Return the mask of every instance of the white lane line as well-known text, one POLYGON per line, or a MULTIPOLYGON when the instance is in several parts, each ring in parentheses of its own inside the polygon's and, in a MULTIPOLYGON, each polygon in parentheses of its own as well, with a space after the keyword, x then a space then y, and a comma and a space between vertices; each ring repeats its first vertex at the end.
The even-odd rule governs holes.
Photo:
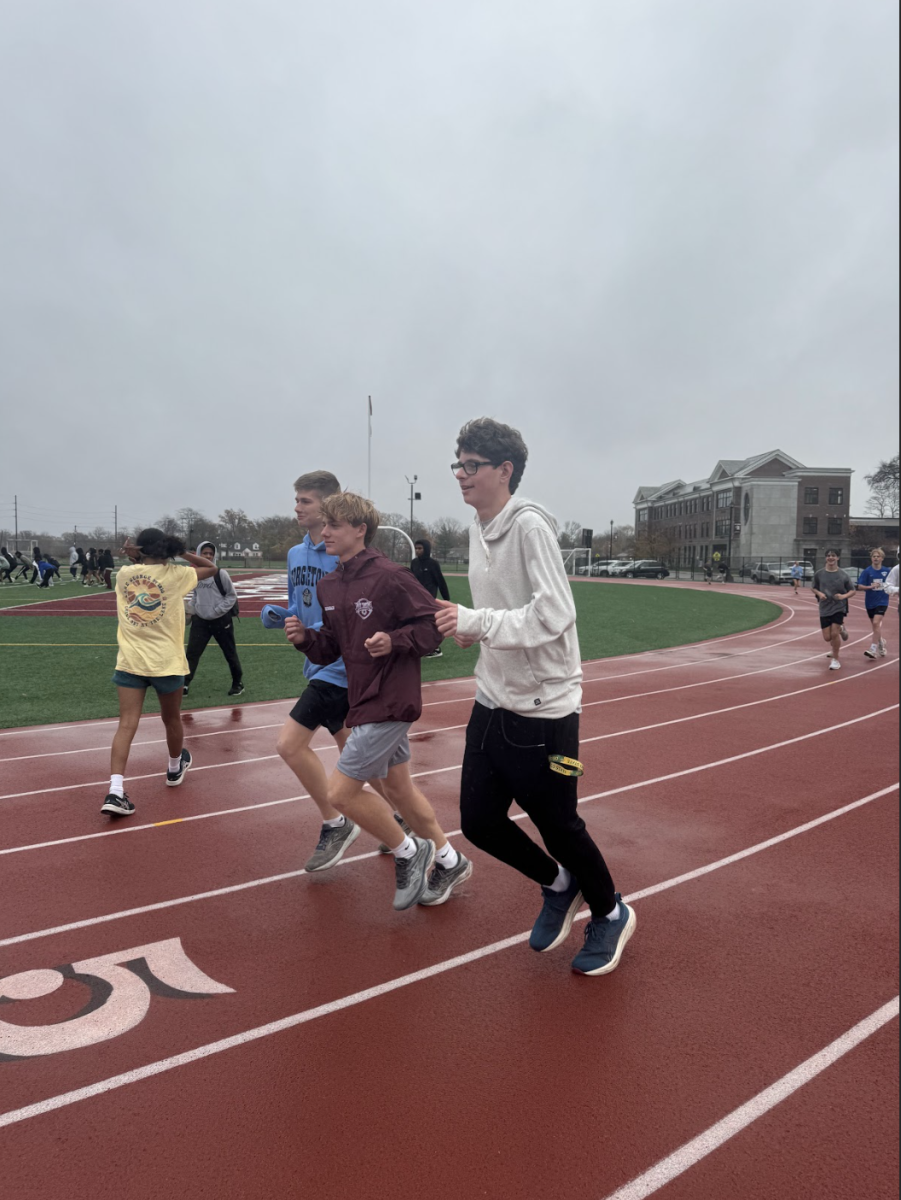
MULTIPOLYGON (((106 786, 109 782, 108 777, 100 780, 17 793, 0 795, 0 801, 63 792, 85 788, 106 786)), ((227 762, 207 764, 190 768, 193 773, 269 761, 279 758, 278 753, 227 762)), ((434 729, 426 729, 410 732, 409 738, 428 736, 467 728, 465 723, 434 729)), ((158 778, 161 774, 160 770, 147 774, 135 776, 127 776, 129 782, 158 778)), ((315 752, 320 753, 338 750, 337 743, 317 748, 315 752)))
MULTIPOLYGON (((102 746, 89 747, 15 756, 16 757, 0 758, 0 764, 88 753, 98 753, 108 751, 110 747, 108 742, 102 746)), ((217 736, 236 735, 255 733, 260 730, 281 729, 283 722, 258 725, 243 725, 239 728, 232 728, 200 733, 185 732, 185 741, 217 736)), ((166 739, 160 738, 132 742, 131 751, 146 746, 165 744, 166 739)))
MULTIPOLYGON (((865 674, 844 676, 840 679, 830 679, 824 683, 796 691, 707 712, 674 719, 664 722, 580 739, 583 745, 724 714, 800 695, 839 683, 865 679, 877 670, 898 665, 897 659, 874 668, 865 674)), ((158 827, 160 821, 142 825, 131 825, 29 845, 0 849, 0 856, 34 850, 43 849, 132 832, 144 831, 158 827)), ((305 794, 301 796, 167 820, 161 824, 180 824, 222 816, 239 814, 308 798, 305 794)), ((461 769, 462 762, 449 767, 414 773, 412 777, 417 778, 461 769)), ((317 751, 336 749, 335 745, 320 747, 317 751)), ((219 764, 225 766, 234 764, 219 764)))
MULTIPOLYGON (((305 793, 297 796, 194 815, 174 818, 143 824, 132 824, 116 827, 85 835, 80 835, 29 845, 0 849, 0 856, 67 845, 84 841, 137 832, 143 832, 157 828, 244 813, 295 802, 311 798, 305 793)), ((460 763, 452 766, 414 773, 410 776, 415 779, 460 770, 460 763)))
POLYGON ((728 1141, 795 1093, 899 1015, 899 996, 889 1002, 769 1087, 644 1173, 608 1196, 606 1200, 644 1200, 693 1167, 728 1141))
MULTIPOLYGON (((0 1115, 0 1129, 161 1074, 174 1069, 285 1031, 349 1008, 497 954, 527 942, 531 931, 527 931, 376 986, 282 1019, 110 1078, 0 1115)), ((737 861, 735 855, 718 863, 710 864, 696 872, 656 885, 652 891, 659 892, 737 861)), ((892 787, 818 819, 814 824, 822 824, 898 788, 896 784, 892 787)), ((797 835, 811 826, 805 825, 742 853, 744 857, 797 835)), ((586 912, 576 917, 577 921, 587 920, 590 914, 586 912)), ((640 894, 626 897, 627 902, 635 902, 640 894)), ((233 889, 224 889, 219 895, 233 889)), ((644 894, 652 894, 650 888, 644 894)))
MULTIPOLYGON (((732 640, 770 632, 794 619, 795 611, 781 602, 768 600, 788 609, 790 615, 781 620, 740 633, 674 647, 666 647, 637 653, 583 661, 583 667, 612 664, 619 662, 633 662, 650 655, 673 654, 687 649, 713 647, 732 640)), ((42 726, 26 726, 0 732, 0 738, 22 736, 38 733, 50 733, 86 727, 95 728, 118 725, 118 719, 61 723, 42 726)), ((462 676, 458 678, 423 682, 423 689, 452 686, 474 681, 474 676, 462 676)), ((284 699, 256 702, 245 702, 237 706, 241 711, 275 705, 294 705, 296 698, 284 699)), ((228 710, 229 705, 220 705, 186 711, 197 716, 209 714, 216 715, 228 710)), ((139 719, 143 721, 157 719, 158 713, 146 713, 139 719)), ((760 649, 776 648, 785 644, 785 639, 760 649)), ((678 662, 675 667, 693 665, 678 662)), ((669 666, 654 669, 669 670, 669 666)), ((786 639, 792 641, 801 639, 786 639)))
MULTIPOLYGON (((301 876, 306 872, 302 870, 275 877, 249 881, 223 889, 162 902, 136 909, 123 911, 1 940, 0 948, 22 942, 162 909, 206 899, 215 896, 265 886, 270 883, 301 876)), ((897 705, 843 723, 789 740, 681 771, 604 791, 579 799, 579 805, 637 790, 681 777, 706 771, 832 732, 898 709, 897 705)), ((341 865, 373 856, 361 855, 342 860, 341 865)), ((446 832, 448 838, 463 836, 461 829, 446 832)), ((513 815, 512 821, 528 820, 527 813, 513 815)), ((886 794, 881 792, 868 799, 886 794)), ((454 767, 443 770, 459 769, 454 767)))

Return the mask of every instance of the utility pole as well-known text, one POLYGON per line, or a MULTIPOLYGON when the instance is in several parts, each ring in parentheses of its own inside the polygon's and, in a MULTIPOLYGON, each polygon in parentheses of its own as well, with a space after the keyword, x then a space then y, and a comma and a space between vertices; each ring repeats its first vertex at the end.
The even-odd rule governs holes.
POLYGON ((368 483, 367 498, 372 499, 372 424, 373 410, 371 394, 368 398, 368 440, 367 444, 368 456, 368 483))
POLYGON ((414 523, 414 500, 421 500, 421 493, 414 490, 415 484, 418 480, 418 475, 414 474, 412 482, 406 475, 405 477, 410 489, 410 534, 411 540, 415 538, 414 523))
POLYGON ((610 529, 609 544, 610 548, 609 555, 611 562, 614 556, 613 552, 614 540, 614 522, 612 519, 610 522, 610 529))
POLYGON ((18 550, 18 519, 17 494, 14 498, 14 509, 15 531, 15 549, 18 550))
POLYGON ((117 514, 118 510, 116 505, 114 508, 114 544, 118 544, 118 523, 117 514))

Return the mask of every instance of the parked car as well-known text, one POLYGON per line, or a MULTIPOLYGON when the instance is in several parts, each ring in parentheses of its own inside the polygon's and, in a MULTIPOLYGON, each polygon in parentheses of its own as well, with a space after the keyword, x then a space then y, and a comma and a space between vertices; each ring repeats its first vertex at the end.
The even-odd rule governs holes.
POLYGON ((656 560, 637 560, 625 565, 624 569, 616 573, 626 578, 647 578, 666 579, 671 573, 664 563, 656 560))
POLYGON ((591 573, 593 576, 606 577, 610 575, 612 567, 619 565, 619 560, 600 560, 592 564, 591 573))
POLYGON ((618 561, 614 563, 609 567, 608 572, 609 576, 614 577, 621 577, 625 575, 626 571, 634 565, 634 560, 618 561))
POLYGON ((762 562, 755 565, 751 571, 751 580, 755 583, 765 583, 777 586, 783 582, 791 582, 793 561, 798 561, 803 568, 803 580, 808 581, 812 580, 815 572, 813 565, 807 560, 782 560, 773 562, 762 562))

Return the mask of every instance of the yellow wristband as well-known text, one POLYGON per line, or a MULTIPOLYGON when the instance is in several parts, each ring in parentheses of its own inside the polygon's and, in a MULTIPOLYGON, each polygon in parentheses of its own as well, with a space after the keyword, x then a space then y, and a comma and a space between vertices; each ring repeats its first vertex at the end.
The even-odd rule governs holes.
POLYGON ((560 755, 551 755, 549 758, 550 771, 567 776, 581 777, 584 773, 583 765, 577 760, 560 755))

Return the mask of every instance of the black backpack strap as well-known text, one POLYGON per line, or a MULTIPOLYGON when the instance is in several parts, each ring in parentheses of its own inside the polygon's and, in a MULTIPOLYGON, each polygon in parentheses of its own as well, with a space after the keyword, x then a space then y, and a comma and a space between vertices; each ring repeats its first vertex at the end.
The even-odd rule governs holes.
POLYGON ((219 569, 215 572, 214 579, 217 587, 223 597, 227 595, 226 589, 221 580, 221 574, 219 569))

